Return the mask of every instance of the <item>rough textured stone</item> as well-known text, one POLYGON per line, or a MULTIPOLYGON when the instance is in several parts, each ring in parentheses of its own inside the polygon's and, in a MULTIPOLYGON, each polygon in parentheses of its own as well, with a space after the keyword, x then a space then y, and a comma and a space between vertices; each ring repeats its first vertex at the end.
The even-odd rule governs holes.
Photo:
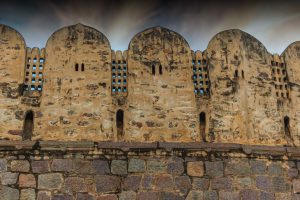
POLYGON ((224 174, 224 169, 223 162, 221 161, 216 161, 212 162, 206 161, 205 164, 206 174, 211 177, 222 177, 224 174))
POLYGON ((51 192, 45 191, 39 191, 37 194, 37 200, 51 200, 51 192))
POLYGON ((1 186, 3 187, 0 187, 0 200, 19 200, 19 190, 5 186, 1 186))
POLYGON ((87 192, 87 187, 83 178, 75 177, 69 177, 65 179, 65 187, 66 191, 73 192, 87 192))
POLYGON ((228 161, 230 162, 226 162, 225 173, 225 175, 243 176, 245 176, 250 175, 251 171, 250 166, 247 160, 240 159, 242 160, 235 159, 233 160, 228 161))
POLYGON ((155 176, 154 182, 153 180, 155 187, 156 185, 156 189, 161 190, 169 190, 173 189, 174 185, 173 181, 173 177, 171 175, 163 174, 161 175, 159 175, 155 176))
POLYGON ((95 182, 96 186, 96 190, 98 193, 107 192, 113 192, 120 189, 121 185, 121 180, 120 178, 116 176, 102 175, 98 175, 97 177, 96 175, 95 182))
POLYGON ((162 173, 166 172, 167 169, 166 164, 165 162, 157 160, 148 160, 147 163, 147 171, 151 173, 162 173))
POLYGON ((297 178, 299 173, 298 169, 294 168, 290 168, 289 170, 288 168, 288 175, 290 179, 292 179, 297 178))
POLYGON ((193 182, 192 183, 193 189, 200 190, 208 190, 210 183, 209 179, 205 178, 193 178, 193 182))
POLYGON ((221 178, 215 178, 211 180, 211 188, 214 190, 230 190, 232 187, 232 180, 228 177, 223 177, 221 178))
POLYGON ((22 189, 21 191, 20 200, 34 200, 36 199, 35 190, 33 189, 22 189))
POLYGON ((236 192, 220 191, 219 194, 219 200, 239 200, 239 194, 240 193, 236 192))
POLYGON ((202 177, 204 174, 204 165, 202 161, 198 161, 196 162, 188 162, 187 165, 187 173, 189 176, 202 177))
POLYGON ((256 187, 261 190, 266 191, 272 191, 272 181, 270 177, 266 176, 257 176, 256 179, 256 187))
POLYGON ((145 172, 145 167, 146 169, 145 162, 145 161, 141 159, 130 159, 129 161, 128 168, 128 172, 145 172))
POLYGON ((56 173, 51 173, 47 174, 42 174, 38 176, 38 189, 46 189, 50 190, 59 189, 62 187, 63 182, 63 178, 62 174, 56 173))
POLYGON ((249 162, 250 164, 252 173, 257 174, 265 174, 266 172, 267 167, 266 165, 266 161, 258 160, 250 160, 249 162))
POLYGON ((294 179, 293 182, 293 189, 294 193, 300 193, 300 179, 294 179))
POLYGON ((240 178, 236 178, 236 182, 235 184, 237 188, 241 189, 250 188, 252 184, 252 181, 250 177, 244 177, 240 178))
POLYGON ((0 172, 5 172, 7 169, 7 160, 5 159, 0 159, 0 172))
POLYGON ((292 196, 291 193, 275 193, 275 199, 278 200, 292 200, 292 196))
POLYGON ((0 176, 1 184, 4 185, 8 185, 15 184, 17 181, 19 173, 18 175, 18 173, 6 172, 2 172, 1 174, 0 172, 0 176))
POLYGON ((85 193, 77 193, 77 197, 76 200, 96 200, 96 199, 93 195, 85 193))
POLYGON ((54 194, 52 198, 50 199, 53 200, 73 200, 73 197, 71 195, 65 194, 54 194))
POLYGON ((117 175, 126 175, 127 173, 127 161, 121 160, 113 160, 111 164, 111 173, 117 175))
POLYGON ((136 193, 132 191, 125 191, 121 192, 118 196, 119 196, 119 200, 131 200, 136 199, 136 193))
POLYGON ((148 174, 144 174, 143 178, 142 179, 141 186, 145 189, 151 189, 154 181, 154 176, 148 174))
POLYGON ((268 200, 275 200, 275 195, 273 193, 261 192, 260 193, 259 199, 268 200))
POLYGON ((19 186, 22 187, 26 187, 35 188, 36 186, 36 182, 35 178, 33 174, 20 174, 19 179, 19 186))
POLYGON ((172 157, 172 159, 170 159, 167 165, 167 171, 169 174, 180 175, 184 173, 184 162, 182 158, 176 157, 172 157))
POLYGON ((15 160, 11 161, 11 171, 22 172, 29 172, 30 166, 29 162, 26 160, 15 160))
POLYGON ((101 160, 93 160, 92 163, 93 169, 94 167, 94 172, 97 174, 102 175, 109 174, 110 172, 109 165, 107 161, 101 160))
POLYGON ((33 161, 31 162, 32 172, 35 173, 45 173, 50 172, 50 168, 49 161, 33 161))
POLYGON ((187 176, 178 176, 180 177, 176 177, 175 180, 175 185, 178 191, 180 191, 180 193, 187 194, 187 193, 191 188, 192 187, 191 184, 190 178, 187 176))
POLYGON ((139 192, 137 195, 137 200, 159 200, 159 193, 157 192, 150 191, 147 191, 143 192, 139 192))
POLYGON ((187 196, 186 199, 187 200, 203 200, 203 195, 204 197, 203 191, 194 190, 190 190, 190 191, 187 196))
POLYGON ((128 190, 137 191, 139 188, 141 182, 141 178, 143 178, 139 175, 132 175, 125 177, 122 183, 122 189, 124 190, 128 190))
POLYGON ((106 194, 98 196, 96 200, 118 200, 118 196, 114 194, 106 194))
POLYGON ((218 195, 217 191, 213 190, 209 190, 211 191, 204 191, 204 200, 217 200, 218 199, 218 195))
POLYGON ((259 197, 259 193, 258 191, 249 189, 244 189, 246 190, 241 190, 240 193, 240 199, 243 200, 257 200, 259 197))
POLYGON ((272 180, 272 185, 274 192, 277 192, 286 193, 286 192, 291 190, 291 184, 286 181, 285 180, 283 177, 273 177, 272 180))
POLYGON ((160 196, 161 200, 183 200, 186 199, 182 196, 176 193, 170 192, 162 192, 160 196))
POLYGON ((52 162, 51 167, 52 171, 63 172, 69 172, 73 171, 73 163, 71 159, 54 159, 52 162))
POLYGON ((268 167, 268 171, 269 175, 275 176, 279 176, 283 174, 284 170, 283 171, 282 164, 280 163, 271 163, 268 167))

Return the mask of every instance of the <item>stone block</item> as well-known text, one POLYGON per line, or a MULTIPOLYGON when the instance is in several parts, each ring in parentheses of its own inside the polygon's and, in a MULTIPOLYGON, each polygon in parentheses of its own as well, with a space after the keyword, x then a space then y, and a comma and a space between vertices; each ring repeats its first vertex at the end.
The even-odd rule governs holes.
POLYGON ((35 178, 33 174, 20 174, 19 179, 19 187, 26 188, 26 187, 31 188, 36 188, 36 182, 35 178))
POLYGON ((122 191, 122 192, 118 194, 119 200, 135 200, 136 198, 136 193, 133 191, 122 191))
POLYGON ((19 173, 6 172, 2 172, 1 174, 0 172, 0 176, 1 184, 4 185, 8 185, 15 184, 17 181, 19 173))
POLYGON ((238 192, 226 191, 220 191, 219 194, 219 200, 239 200, 239 194, 238 192))
POLYGON ((45 173, 50 172, 50 168, 49 161, 33 161, 31 162, 32 172, 35 173, 45 173))
POLYGON ((161 195, 161 200, 185 200, 184 196, 181 196, 180 194, 173 192, 162 192, 161 195))
POLYGON ((207 190, 209 191, 204 191, 204 200, 218 200, 218 193, 214 190, 207 190))
POLYGON ((248 162, 248 160, 244 159, 240 160, 242 159, 237 160, 233 159, 234 160, 228 160, 230 161, 226 162, 225 171, 225 175, 242 176, 249 176, 251 174, 251 170, 250 166, 248 162))
POLYGON ((92 162, 92 166, 95 174, 101 175, 105 175, 110 173, 110 171, 108 161, 102 160, 93 160, 92 162))
POLYGON ((275 200, 275 196, 274 193, 270 193, 262 191, 260 193, 260 198, 258 199, 267 200, 275 200))
POLYGON ((123 160, 113 160, 111 163, 111 173, 115 175, 127 175, 127 161, 123 160))
POLYGON ((209 162, 211 161, 206 161, 205 164, 206 174, 209 176, 214 178, 215 177, 222 177, 224 174, 224 170, 223 161, 217 161, 209 162))
POLYGON ((237 177, 239 178, 235 178, 235 186, 240 189, 243 189, 250 188, 252 184, 252 181, 250 177, 237 177))
POLYGON ((215 178, 211 180, 211 189, 216 190, 231 190, 232 188, 232 179, 228 177, 221 177, 219 178, 215 178))
POLYGON ((257 190, 249 189, 243 189, 245 190, 241 190, 240 193, 240 199, 243 200, 258 200, 259 198, 259 192, 257 190))
POLYGON ((30 168, 30 165, 28 161, 26 160, 14 160, 12 161, 11 162, 11 171, 18 172, 29 172, 30 168))
POLYGON ((190 190, 190 191, 187 196, 185 200, 203 200, 204 197, 202 196, 204 196, 203 191, 195 190, 190 190))
POLYGON ((208 190, 210 183, 209 179, 205 178, 193 178, 192 185, 193 189, 200 190, 205 191, 203 190, 208 190))
POLYGON ((204 174, 204 166, 202 161, 198 161, 194 162, 188 162, 187 165, 187 174, 190 176, 198 177, 202 177, 204 174))
POLYGON ((118 196, 114 194, 106 194, 98 196, 96 200, 118 200, 118 196))
POLYGON ((79 159, 73 159, 72 162, 72 171, 75 173, 84 175, 89 174, 94 174, 94 168, 91 163, 91 161, 79 159))
POLYGON ((150 191, 144 191, 137 194, 137 200, 159 200, 159 194, 158 192, 150 191))
POLYGON ((38 176, 38 189, 46 189, 48 190, 61 189, 63 182, 63 178, 62 174, 58 173, 50 173, 48 174, 42 174, 38 176))
POLYGON ((128 172, 133 172, 140 173, 145 172, 145 167, 146 169, 145 162, 145 161, 141 159, 130 159, 129 161, 128 168, 128 172))
POLYGON ((77 197, 76 200, 96 200, 96 199, 93 195, 85 193, 77 193, 77 197))
POLYGON ((163 175, 159 175, 155 176, 154 182, 154 186, 155 185, 157 190, 168 190, 168 189, 170 190, 174 188, 173 177, 171 175, 165 174, 161 174, 163 175))
POLYGON ((130 175, 132 176, 127 176, 127 177, 123 179, 122 184, 122 190, 126 190, 137 191, 139 188, 141 181, 142 177, 139 175, 130 175))
POLYGON ((19 190, 17 189, 11 188, 6 186, 2 186, 1 188, 0 186, 0 200, 19 200, 19 190))
POLYGON ((120 189, 121 185, 121 181, 120 177, 115 176, 103 175, 98 175, 97 177, 96 175, 95 181, 96 187, 96 191, 99 193, 103 193, 114 192, 120 189))
POLYGON ((67 177, 65 180, 65 190, 69 192, 87 192, 87 185, 85 183, 84 179, 79 177, 67 177))
POLYGON ((52 200, 73 200, 73 197, 71 195, 65 194, 54 194, 51 199, 52 200))
POLYGON ((251 160, 249 161, 252 173, 253 174, 265 174, 266 172, 267 167, 266 162, 267 161, 259 160, 251 160))
POLYGON ((37 200, 51 200, 51 192, 45 191, 38 191, 37 196, 37 200))
POLYGON ((147 171, 150 173, 166 173, 167 170, 165 169, 167 169, 166 164, 164 161, 156 160, 148 160, 147 163, 147 171))
POLYGON ((271 163, 268 167, 268 174, 272 176, 279 176, 283 174, 284 172, 284 171, 283 167, 281 163, 277 162, 278 163, 271 163))
POLYGON ((34 197, 36 197, 35 190, 33 189, 22 189, 21 191, 20 200, 33 200, 37 199, 34 197))
POLYGON ((300 179, 294 179, 292 183, 293 185, 293 192, 296 193, 300 193, 300 179))
POLYGON ((297 178, 299 173, 298 171, 299 170, 295 168, 291 168, 287 170, 289 171, 287 173, 289 178, 292 179, 297 178))
POLYGON ((256 187, 261 190, 266 191, 272 191, 272 181, 270 177, 268 176, 257 176, 256 179, 256 187))
POLYGON ((290 192, 286 193, 275 193, 275 200, 292 200, 292 196, 290 192))
POLYGON ((189 190, 190 190, 192 186, 191 187, 191 182, 189 176, 180 176, 175 178, 175 182, 176 190, 179 191, 181 192, 179 193, 187 194, 189 190))
POLYGON ((73 161, 70 159, 53 159, 51 166, 52 171, 57 172, 72 172, 73 170, 73 161))
POLYGON ((153 185, 154 180, 154 176, 148 174, 144 174, 142 178, 141 185, 143 189, 151 189, 153 185))
POLYGON ((167 173, 175 175, 182 175, 184 172, 184 160, 182 158, 176 157, 171 157, 173 158, 169 160, 167 166, 167 173))
POLYGON ((6 172, 7 170, 7 160, 5 159, 0 159, 0 172, 6 172))
POLYGON ((284 179, 284 178, 280 176, 281 177, 273 177, 272 180, 272 187, 274 192, 287 193, 285 192, 291 191, 291 184, 284 179))

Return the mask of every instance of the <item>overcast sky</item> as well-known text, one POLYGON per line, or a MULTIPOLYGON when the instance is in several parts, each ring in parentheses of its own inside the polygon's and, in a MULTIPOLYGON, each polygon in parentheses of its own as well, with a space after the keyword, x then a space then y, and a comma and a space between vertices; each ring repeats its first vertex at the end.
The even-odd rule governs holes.
POLYGON ((47 40, 52 33, 63 26, 81 23, 94 27, 105 34, 110 41, 113 50, 123 50, 127 49, 130 39, 137 33, 146 28, 159 25, 173 30, 181 34, 189 43, 192 49, 197 50, 204 50, 212 37, 219 32, 228 29, 238 28, 249 33, 261 41, 271 53, 281 53, 289 44, 300 39, 300 1, 293 0, 269 1, 247 1, 243 0, 237 1, 227 1, 207 0, 206 2, 185 0, 181 1, 145 0, 132 0, 128 1, 112 0, 101 1, 89 0, 80 1, 74 0, 69 0, 65 1, 59 0, 32 0, 28 1, 6 0, 1 0, 0 5, 0 23, 8 25, 18 30, 24 37, 28 47, 44 47, 47 40))

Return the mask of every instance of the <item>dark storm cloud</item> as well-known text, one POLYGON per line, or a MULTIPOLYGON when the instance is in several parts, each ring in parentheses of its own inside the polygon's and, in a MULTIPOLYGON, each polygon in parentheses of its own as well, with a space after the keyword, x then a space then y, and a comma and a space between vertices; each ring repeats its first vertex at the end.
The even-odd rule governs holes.
POLYGON ((12 26, 22 33, 26 40, 28 46, 36 46, 43 47, 51 34, 55 31, 63 26, 79 23, 79 22, 96 28, 105 34, 109 39, 113 49, 126 49, 131 38, 137 33, 148 27, 160 25, 171 29, 179 33, 185 37, 193 49, 197 49, 204 50, 212 37, 219 32, 226 29, 239 28, 251 34, 260 40, 267 48, 271 52, 281 53, 290 43, 300 39, 300 2, 288 0, 284 1, 213 1, 206 2, 185 0, 181 1, 145 0, 118 1, 114 0, 99 1, 89 0, 79 1, 75 0, 59 1, 44 1, 40 0, 22 1, 13 0, 7 1, 3 0, 0 4, 0 22, 12 26))

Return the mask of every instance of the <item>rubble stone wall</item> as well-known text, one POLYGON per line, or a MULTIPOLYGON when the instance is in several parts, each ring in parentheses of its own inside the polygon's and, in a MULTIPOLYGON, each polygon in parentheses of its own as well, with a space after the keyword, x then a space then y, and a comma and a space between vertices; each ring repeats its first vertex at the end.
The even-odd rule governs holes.
POLYGON ((299 172, 300 166, 298 150, 281 147, 273 148, 254 146, 256 147, 218 144, 209 146, 202 145, 180 147, 165 143, 159 144, 154 143, 150 145, 121 143, 83 143, 75 145, 58 143, 45 143, 26 145, 20 143, 12 145, 1 143, 0 160, 0 200, 7 200, 92 200, 192 200, 259 200, 285 200, 300 199, 300 181, 299 172))

